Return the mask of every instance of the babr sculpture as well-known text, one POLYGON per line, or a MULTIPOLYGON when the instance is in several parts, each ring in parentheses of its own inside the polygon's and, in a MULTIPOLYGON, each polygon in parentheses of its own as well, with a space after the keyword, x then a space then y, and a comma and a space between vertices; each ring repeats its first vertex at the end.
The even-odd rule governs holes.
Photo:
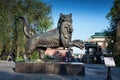
POLYGON ((24 55, 23 56, 25 61, 28 61, 28 55, 32 53, 37 49, 39 49, 40 53, 43 54, 44 54, 45 50, 48 48, 55 48, 62 47, 66 48, 73 47, 73 46, 77 47, 81 49, 83 49, 84 45, 83 41, 81 40, 75 40, 71 41, 73 29, 72 24, 72 14, 70 13, 69 15, 65 15, 61 13, 60 15, 60 19, 59 17, 57 28, 54 29, 44 33, 40 34, 36 34, 32 36, 30 34, 28 28, 29 24, 27 18, 25 17, 21 17, 22 21, 23 19, 24 25, 24 31, 26 36, 29 37, 30 37, 26 44, 25 49, 24 55))

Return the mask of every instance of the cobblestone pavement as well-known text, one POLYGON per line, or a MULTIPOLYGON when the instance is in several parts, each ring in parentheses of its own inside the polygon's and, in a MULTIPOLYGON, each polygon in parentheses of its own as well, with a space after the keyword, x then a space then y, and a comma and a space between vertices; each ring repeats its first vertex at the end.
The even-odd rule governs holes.
MULTIPOLYGON (((98 64, 86 64, 85 67, 85 71, 86 75, 84 76, 65 76, 61 75, 45 74, 32 74, 22 73, 18 73, 14 72, 15 64, 14 62, 0 61, 0 80, 106 80, 107 76, 107 69, 104 65, 98 64)), ((111 68, 111 70, 112 80, 120 80, 120 74, 119 74, 120 72, 120 68, 116 68, 118 67, 114 68, 111 68)))

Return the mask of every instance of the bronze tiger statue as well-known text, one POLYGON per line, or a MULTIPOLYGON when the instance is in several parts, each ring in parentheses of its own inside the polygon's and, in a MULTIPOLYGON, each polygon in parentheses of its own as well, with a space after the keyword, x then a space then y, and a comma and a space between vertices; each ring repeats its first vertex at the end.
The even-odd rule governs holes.
MULTIPOLYGON (((84 47, 84 43, 83 41, 78 39, 79 40, 75 40, 71 41, 73 29, 72 22, 72 15, 71 13, 67 15, 61 13, 58 21, 57 28, 54 29, 44 33, 40 34, 30 35, 30 33, 28 29, 29 24, 27 18, 25 17, 19 17, 23 20, 24 26, 24 32, 27 37, 29 37, 29 39, 26 44, 25 49, 25 51, 23 55, 24 61, 28 61, 29 59, 28 60, 28 55, 32 53, 37 49, 39 50, 41 54, 45 54, 43 53, 45 52, 47 48, 55 48, 62 47, 66 48, 73 47, 77 47, 81 49, 85 48, 84 47)), ((39 57, 42 58, 42 56, 39 57)))

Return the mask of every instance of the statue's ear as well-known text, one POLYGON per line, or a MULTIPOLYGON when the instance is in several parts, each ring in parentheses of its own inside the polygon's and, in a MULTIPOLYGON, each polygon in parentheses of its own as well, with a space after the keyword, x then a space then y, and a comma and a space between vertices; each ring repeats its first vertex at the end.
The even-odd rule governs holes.
POLYGON ((71 18, 72 16, 71 12, 70 14, 69 14, 71 18))
POLYGON ((60 13, 60 17, 61 16, 64 14, 60 13))

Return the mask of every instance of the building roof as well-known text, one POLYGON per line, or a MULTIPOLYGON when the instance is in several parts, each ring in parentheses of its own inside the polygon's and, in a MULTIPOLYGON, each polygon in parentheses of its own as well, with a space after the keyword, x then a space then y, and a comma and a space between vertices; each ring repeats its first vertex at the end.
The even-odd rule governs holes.
POLYGON ((99 45, 96 43, 90 42, 86 42, 85 45, 85 47, 97 47, 99 45))
POLYGON ((91 38, 102 37, 106 37, 106 34, 103 32, 96 32, 95 34, 91 36, 91 38))

